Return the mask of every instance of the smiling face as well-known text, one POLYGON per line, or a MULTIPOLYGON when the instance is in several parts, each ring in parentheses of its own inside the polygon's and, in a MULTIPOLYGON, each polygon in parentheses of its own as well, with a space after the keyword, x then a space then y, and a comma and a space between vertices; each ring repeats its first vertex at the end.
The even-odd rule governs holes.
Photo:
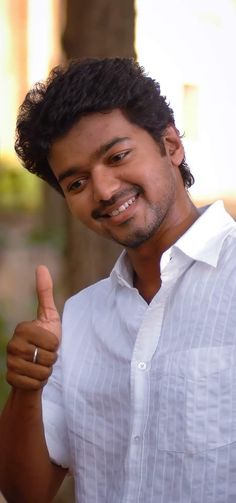
POLYGON ((76 123, 66 135, 53 143, 49 158, 50 166, 61 186, 71 212, 89 228, 102 235, 113 239, 126 247, 135 248, 151 238, 172 219, 179 199, 186 194, 178 167, 183 157, 183 148, 177 132, 173 126, 168 127, 163 138, 166 155, 162 155, 159 146, 146 131, 129 122, 119 109, 104 113, 96 113, 85 116, 76 123))

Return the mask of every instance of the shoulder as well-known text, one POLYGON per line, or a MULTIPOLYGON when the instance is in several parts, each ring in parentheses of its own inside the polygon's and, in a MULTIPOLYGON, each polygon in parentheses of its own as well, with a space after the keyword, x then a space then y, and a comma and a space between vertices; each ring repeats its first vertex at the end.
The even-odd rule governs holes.
POLYGON ((65 304, 65 309, 68 308, 72 308, 79 303, 89 302, 94 295, 97 295, 104 294, 112 289, 112 285, 110 277, 108 277, 93 284, 89 286, 78 292, 68 299, 65 304))
POLYGON ((105 299, 110 297, 114 286, 112 281, 110 277, 99 281, 91 285, 77 293, 67 300, 64 307, 63 316, 64 324, 69 318, 70 322, 74 318, 78 321, 78 317, 88 314, 93 308, 94 304, 98 307, 102 302, 103 306, 105 299))
POLYGON ((71 355, 71 349, 72 347, 75 354, 80 354, 86 345, 100 329, 107 312, 111 312, 115 296, 115 289, 113 283, 109 277, 96 283, 84 289, 67 300, 64 307, 62 322, 62 338, 61 351, 64 356, 63 361, 67 361, 68 365, 70 365, 70 361, 68 361, 68 355, 71 355))

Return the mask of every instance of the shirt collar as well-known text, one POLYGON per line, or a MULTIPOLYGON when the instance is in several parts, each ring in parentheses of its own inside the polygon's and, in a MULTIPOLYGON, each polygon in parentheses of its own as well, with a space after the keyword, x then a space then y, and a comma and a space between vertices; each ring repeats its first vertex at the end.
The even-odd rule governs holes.
POLYGON ((176 249, 195 260, 204 262, 216 268, 222 246, 225 239, 235 225, 233 218, 226 212, 222 201, 216 201, 215 203, 207 207, 199 208, 200 216, 177 242, 173 245, 172 250, 174 254, 176 249))
POLYGON ((117 281, 124 286, 133 287, 133 270, 129 260, 128 257, 126 250, 123 250, 121 254, 115 264, 110 274, 111 280, 117 283, 117 281))
MULTIPOLYGON (((229 233, 236 224, 231 216, 226 211, 222 201, 217 201, 211 205, 203 207, 198 209, 200 214, 199 218, 191 226, 177 241, 170 249, 166 250, 162 257, 161 264, 161 272, 169 261, 169 260, 180 252, 191 259, 204 262, 214 267, 216 267, 224 240, 229 233)), ((110 275, 112 281, 118 282, 124 286, 133 287, 133 272, 125 249, 118 259, 110 275)))

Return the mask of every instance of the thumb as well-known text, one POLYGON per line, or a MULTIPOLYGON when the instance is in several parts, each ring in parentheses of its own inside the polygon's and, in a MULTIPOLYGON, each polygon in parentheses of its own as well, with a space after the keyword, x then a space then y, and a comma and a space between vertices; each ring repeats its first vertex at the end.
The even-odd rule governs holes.
POLYGON ((41 265, 36 268, 36 288, 38 300, 37 321, 41 326, 57 334, 59 329, 60 321, 60 317, 54 302, 53 293, 53 284, 51 276, 46 266, 41 265))

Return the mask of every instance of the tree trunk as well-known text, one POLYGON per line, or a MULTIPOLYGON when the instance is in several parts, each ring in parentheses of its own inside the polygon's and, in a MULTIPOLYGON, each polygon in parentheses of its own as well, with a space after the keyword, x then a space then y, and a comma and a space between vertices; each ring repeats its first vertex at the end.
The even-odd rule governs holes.
MULTIPOLYGON (((134 38, 135 15, 134 0, 67 0, 66 9, 66 25, 62 40, 62 44, 67 58, 76 57, 135 57, 134 38)), ((121 250, 118 245, 94 234, 74 219, 67 212, 67 248, 65 256, 66 260, 66 281, 68 285, 68 294, 71 294, 108 275, 121 250)))
POLYGON ((75 57, 112 57, 116 56, 125 57, 135 57, 134 42, 135 13, 134 0, 67 0, 67 20, 65 30, 62 39, 63 46, 68 58, 75 57))
MULTIPOLYGON (((134 57, 134 35, 135 17, 134 0, 67 0, 66 7, 66 24, 62 39, 62 44, 67 58, 76 57, 134 57)), ((121 249, 117 244, 98 236, 87 229, 79 222, 72 218, 68 210, 65 210, 66 222, 67 249, 65 255, 65 284, 67 292, 70 295, 96 281, 108 275, 121 249)), ((55 501, 73 501, 71 483, 62 485, 60 500, 60 493, 55 501)))

